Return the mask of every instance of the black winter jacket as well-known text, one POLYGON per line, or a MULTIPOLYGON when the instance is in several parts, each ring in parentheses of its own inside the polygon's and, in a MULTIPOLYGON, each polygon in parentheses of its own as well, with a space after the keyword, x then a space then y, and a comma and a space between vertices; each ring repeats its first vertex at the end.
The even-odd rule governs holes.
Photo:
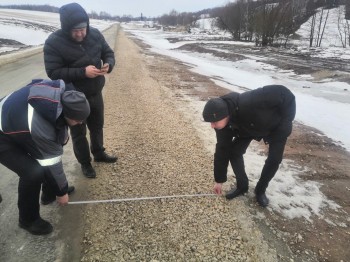
POLYGON ((58 79, 62 79, 67 83, 72 83, 78 91, 83 92, 87 97, 92 96, 101 92, 105 83, 105 76, 100 76, 93 78, 87 78, 85 74, 85 68, 90 65, 94 65, 99 70, 104 63, 109 63, 109 72, 111 72, 115 64, 114 52, 109 46, 100 32, 96 29, 89 26, 89 19, 84 9, 79 4, 71 4, 66 8, 60 9, 61 29, 51 34, 45 42, 44 49, 44 60, 46 72, 49 77, 54 80, 58 79), (79 43, 75 41, 71 38, 71 31, 74 25, 84 21, 88 23, 87 34, 84 40, 79 43))
POLYGON ((216 130, 217 141, 214 159, 214 175, 216 182, 225 182, 229 155, 232 153, 244 154, 244 152, 231 152, 230 146, 232 142, 233 138, 242 139, 252 139, 259 140, 264 139, 265 143, 269 143, 285 139, 291 134, 292 128, 292 122, 295 116, 296 110, 295 98, 291 91, 285 87, 280 85, 271 85, 242 93, 241 94, 233 92, 220 97, 227 103, 230 117, 228 125, 224 128, 220 130, 216 130))

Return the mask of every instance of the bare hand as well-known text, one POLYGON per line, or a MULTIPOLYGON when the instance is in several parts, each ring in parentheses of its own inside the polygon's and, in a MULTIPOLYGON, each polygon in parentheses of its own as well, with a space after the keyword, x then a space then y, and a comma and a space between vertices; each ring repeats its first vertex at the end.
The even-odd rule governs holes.
POLYGON ((57 203, 61 206, 64 206, 68 204, 69 199, 68 194, 66 194, 60 197, 57 196, 56 199, 57 203))
POLYGON ((96 78, 94 77, 100 76, 105 74, 107 73, 103 71, 99 69, 98 69, 94 66, 92 65, 90 65, 85 68, 85 73, 86 77, 91 78, 96 78))
POLYGON ((214 188, 214 190, 215 194, 220 195, 222 194, 222 183, 215 183, 214 188))
POLYGON ((107 63, 103 64, 103 65, 101 69, 102 72, 107 73, 108 73, 109 68, 109 64, 107 63))

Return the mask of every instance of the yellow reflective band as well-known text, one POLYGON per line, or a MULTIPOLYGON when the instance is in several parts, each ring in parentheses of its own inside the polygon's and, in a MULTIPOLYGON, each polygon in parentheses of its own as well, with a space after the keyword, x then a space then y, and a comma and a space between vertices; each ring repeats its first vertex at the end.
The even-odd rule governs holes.
POLYGON ((42 166, 51 166, 56 164, 60 162, 61 162, 62 158, 62 155, 52 158, 48 159, 37 159, 38 163, 42 166))

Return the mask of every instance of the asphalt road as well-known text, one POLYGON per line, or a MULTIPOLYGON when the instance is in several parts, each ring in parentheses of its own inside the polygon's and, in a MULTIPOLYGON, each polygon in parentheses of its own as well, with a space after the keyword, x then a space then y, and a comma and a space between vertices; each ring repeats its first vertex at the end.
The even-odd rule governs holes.
MULTIPOLYGON (((54 232, 47 236, 35 236, 18 227, 17 191, 18 179, 17 175, 1 165, 0 166, 0 192, 3 198, 0 208, 0 261, 12 262, 31 261, 39 262, 44 261, 77 261, 80 257, 80 243, 82 238, 84 223, 81 219, 84 206, 73 205, 64 207, 59 207, 56 203, 46 206, 41 206, 41 216, 52 223, 54 227, 54 232)), ((47 78, 44 68, 43 57, 43 53, 39 51, 35 54, 27 57, 23 57, 1 65, 0 68, 0 81, 1 85, 0 92, 1 97, 23 86, 28 83, 33 79, 40 78, 47 78)), ((79 165, 74 156, 71 143, 65 146, 63 159, 65 171, 70 184, 76 186, 76 192, 71 196, 70 200, 84 200, 87 193, 87 188, 89 181, 83 177, 79 165)), ((115 42, 117 31, 117 25, 113 26, 104 32, 105 37, 110 46, 114 49, 115 42)), ((0 55, 0 65, 2 58, 0 55)))

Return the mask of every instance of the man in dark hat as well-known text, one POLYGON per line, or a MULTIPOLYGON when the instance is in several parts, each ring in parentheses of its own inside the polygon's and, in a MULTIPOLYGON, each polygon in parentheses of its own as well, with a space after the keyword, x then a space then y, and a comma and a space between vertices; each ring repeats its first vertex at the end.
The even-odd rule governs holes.
POLYGON ((19 178, 18 194, 19 226, 35 235, 43 235, 51 233, 54 227, 48 222, 40 217, 39 197, 41 187, 43 183, 43 194, 42 199, 47 203, 56 199, 59 205, 66 205, 69 199, 67 195, 73 191, 75 187, 69 187, 63 168, 62 160, 63 146, 68 140, 68 125, 73 127, 82 123, 88 116, 90 112, 90 106, 83 93, 74 90, 66 91, 66 86, 62 80, 33 80, 30 84, 0 99, 0 163, 17 174, 19 178))
POLYGON ((102 92, 105 82, 105 77, 104 75, 111 72, 115 64, 114 52, 108 45, 103 36, 99 31, 89 25, 89 17, 85 10, 77 3, 71 3, 61 7, 59 11, 61 24, 61 29, 51 34, 46 41, 44 47, 44 60, 47 75, 52 79, 62 79, 67 83, 71 83, 75 86, 76 90, 83 92, 89 102, 91 109, 91 114, 84 123, 72 127, 71 131, 74 153, 81 166, 84 175, 89 178, 96 178, 96 173, 91 164, 90 150, 96 162, 116 163, 117 157, 108 155, 105 151, 103 139, 104 111, 104 106, 102 92), (86 125, 90 133, 90 148, 86 135, 86 125))
POLYGON ((296 110, 295 97, 286 87, 279 85, 270 85, 240 94, 233 92, 218 98, 214 98, 209 100, 204 107, 203 114, 204 121, 211 123, 211 127, 215 129, 217 138, 216 148, 214 158, 214 178, 216 183, 214 186, 215 193, 222 194, 222 183, 227 182, 227 169, 229 161, 236 177, 236 188, 231 189, 225 196, 229 200, 244 194, 248 191, 248 179, 245 170, 243 155, 244 155, 248 146, 253 139, 259 141, 263 139, 265 143, 269 145, 269 152, 259 180, 255 188, 256 199, 260 206, 265 207, 268 205, 269 201, 265 193, 269 183, 277 171, 282 160, 286 141, 292 130, 292 122, 295 116, 296 110))

